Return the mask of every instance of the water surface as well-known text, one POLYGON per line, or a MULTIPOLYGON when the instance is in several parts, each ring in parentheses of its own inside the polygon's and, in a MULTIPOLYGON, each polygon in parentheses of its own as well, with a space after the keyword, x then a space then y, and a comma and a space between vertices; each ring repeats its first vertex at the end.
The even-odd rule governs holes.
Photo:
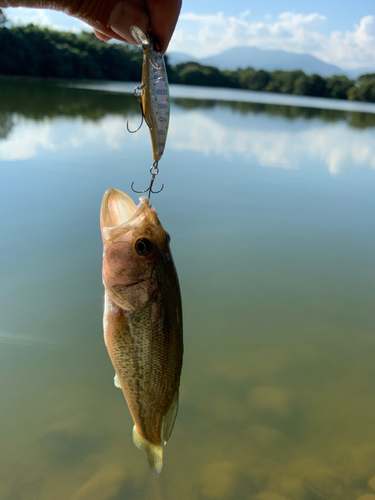
POLYGON ((134 447, 131 438, 132 423, 122 394, 113 386, 113 372, 102 338, 101 241, 99 227, 99 208, 104 191, 111 186, 129 192, 132 180, 138 190, 148 186, 152 156, 148 129, 144 126, 136 135, 126 132, 127 119, 133 129, 140 117, 137 100, 132 96, 42 83, 2 80, 0 84, 0 234, 0 378, 1 500, 184 499, 279 500, 360 499, 362 495, 375 495, 375 312, 375 122, 372 114, 349 111, 179 98, 173 99, 170 131, 157 182, 166 184, 163 192, 151 199, 162 222, 172 237, 172 249, 180 279, 184 304, 185 352, 179 412, 173 434, 165 450, 164 469, 159 479, 148 474, 145 456, 134 447))

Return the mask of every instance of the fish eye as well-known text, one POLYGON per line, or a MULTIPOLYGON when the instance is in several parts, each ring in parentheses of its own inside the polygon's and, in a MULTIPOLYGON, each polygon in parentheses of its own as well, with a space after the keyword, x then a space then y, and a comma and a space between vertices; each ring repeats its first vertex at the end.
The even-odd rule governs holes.
POLYGON ((146 238, 139 238, 135 243, 135 250, 138 255, 143 257, 147 257, 148 256, 152 253, 153 249, 153 245, 151 241, 146 238))
POLYGON ((168 244, 169 244, 171 240, 171 236, 170 235, 167 231, 166 233, 166 239, 168 244))

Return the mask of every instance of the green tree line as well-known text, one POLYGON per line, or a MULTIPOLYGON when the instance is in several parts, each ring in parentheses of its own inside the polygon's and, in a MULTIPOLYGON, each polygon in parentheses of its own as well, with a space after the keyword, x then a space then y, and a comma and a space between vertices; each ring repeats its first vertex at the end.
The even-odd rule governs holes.
POLYGON ((306 75, 302 70, 292 71, 278 71, 270 72, 263 70, 256 70, 252 68, 240 69, 233 71, 219 71, 216 67, 204 66, 194 62, 187 62, 169 68, 169 82, 190 85, 215 86, 237 88, 249 90, 291 94, 298 95, 354 100, 368 102, 375 102, 375 73, 360 76, 357 81, 352 80, 343 75, 328 77, 322 77, 316 74, 306 75))
MULTIPOLYGON (((141 49, 127 46, 123 44, 101 42, 91 33, 84 32, 78 35, 73 33, 56 31, 31 25, 25 26, 7 27, 6 19, 0 8, 0 75, 25 76, 48 78, 95 79, 130 81, 139 81, 141 76, 142 54, 141 49)), ((277 71, 271 72, 249 68, 232 71, 221 71, 214 67, 202 65, 193 61, 172 66, 167 61, 169 79, 171 83, 233 88, 300 95, 354 100, 368 102, 375 102, 375 74, 362 75, 356 82, 342 75, 323 78, 317 74, 307 75, 301 71, 277 71)))
POLYGON ((124 44, 106 44, 100 41, 91 33, 83 32, 79 35, 68 32, 60 32, 31 25, 12 27, 0 26, 0 75, 24 76, 48 78, 97 79, 136 81, 140 78, 142 64, 142 57, 140 49, 130 47, 124 44))

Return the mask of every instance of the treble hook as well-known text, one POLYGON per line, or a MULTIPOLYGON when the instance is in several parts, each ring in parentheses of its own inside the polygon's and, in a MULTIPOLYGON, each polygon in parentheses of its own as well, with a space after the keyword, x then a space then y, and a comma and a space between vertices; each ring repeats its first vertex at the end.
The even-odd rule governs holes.
POLYGON ((148 192, 148 196, 149 200, 150 198, 151 193, 155 194, 159 193, 163 190, 164 186, 164 184, 163 183, 161 189, 157 191, 152 191, 152 187, 154 183, 156 175, 159 173, 158 163, 156 160, 150 169, 150 172, 152 177, 148 188, 142 191, 136 191, 133 186, 134 186, 134 180, 131 186, 131 188, 133 192, 140 194, 148 192))
POLYGON ((127 128, 128 132, 133 133, 137 132, 141 127, 145 118, 144 115, 142 103, 143 90, 146 84, 142 84, 134 89, 134 94, 137 98, 141 109, 141 113, 142 117, 141 122, 138 128, 134 130, 133 131, 129 129, 129 124, 127 120, 127 128))

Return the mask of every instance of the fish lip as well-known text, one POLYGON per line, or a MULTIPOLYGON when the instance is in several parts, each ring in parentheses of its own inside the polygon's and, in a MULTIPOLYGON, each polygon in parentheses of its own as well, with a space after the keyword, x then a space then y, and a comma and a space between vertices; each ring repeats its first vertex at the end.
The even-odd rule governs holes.
POLYGON ((103 197, 100 213, 100 218, 101 228, 115 226, 122 223, 131 218, 132 215, 136 212, 137 208, 133 200, 127 195, 121 191, 113 188, 106 191, 103 197))
POLYGON ((153 209, 149 205, 149 200, 145 195, 139 198, 140 202, 137 207, 132 199, 124 193, 115 189, 109 189, 104 195, 101 208, 101 227, 103 239, 107 241, 112 241, 138 225, 145 217, 147 210, 153 209), (118 221, 122 221, 119 224, 111 225, 114 221, 118 221))

